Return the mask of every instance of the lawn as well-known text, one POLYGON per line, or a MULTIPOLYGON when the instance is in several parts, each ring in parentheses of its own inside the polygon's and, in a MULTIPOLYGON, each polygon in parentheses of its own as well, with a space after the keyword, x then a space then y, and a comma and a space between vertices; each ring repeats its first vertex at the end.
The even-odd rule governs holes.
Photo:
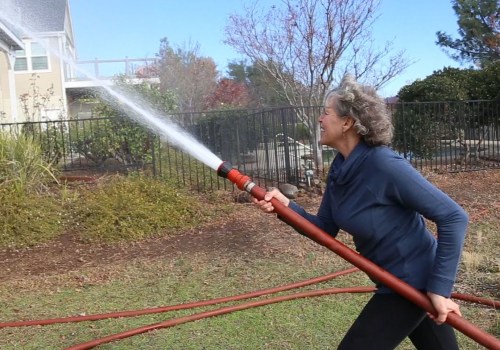
MULTIPOLYGON (((209 198, 225 202, 219 209, 210 208, 219 215, 206 216, 197 226, 183 229, 167 228, 163 235, 126 242, 110 242, 100 243, 78 239, 78 228, 74 228, 56 239, 34 247, 0 250, 0 322, 97 314, 127 310, 138 310, 225 297, 288 284, 352 267, 328 250, 297 234, 284 223, 270 215, 263 214, 248 203, 231 203, 232 197, 225 194, 209 198)), ((340 294, 291 300, 195 321, 130 337, 97 347, 106 349, 334 349, 369 297, 365 294, 340 294)), ((500 171, 482 171, 477 172, 450 174, 425 173, 427 177, 464 206, 472 219, 456 286, 457 292, 495 299, 500 299, 499 266, 500 222, 500 171)), ((247 302, 243 301, 141 316, 74 323, 0 329, 0 349, 61 349, 113 334, 175 318, 247 302)), ((460 301, 465 318, 496 337, 500 336, 500 320, 496 310, 460 301)), ((372 286, 370 280, 360 271, 325 282, 278 294, 280 295, 336 287, 372 286)), ((458 333, 461 349, 483 349, 479 344, 458 333)), ((315 211, 321 198, 304 196, 297 200, 309 209, 315 211)), ((341 234, 338 238, 346 244, 351 244, 347 235, 341 234)), ((405 342, 397 349, 412 349, 411 343, 405 342)), ((269 297, 259 297, 251 301, 262 300, 269 297)))

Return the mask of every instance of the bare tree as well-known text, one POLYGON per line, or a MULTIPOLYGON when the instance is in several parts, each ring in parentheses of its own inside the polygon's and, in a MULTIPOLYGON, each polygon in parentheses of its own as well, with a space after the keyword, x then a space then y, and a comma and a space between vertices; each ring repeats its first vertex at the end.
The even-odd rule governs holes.
POLYGON ((173 48, 169 45, 168 40, 165 38, 161 40, 160 51, 158 55, 160 60, 159 66, 160 84, 162 91, 169 91, 173 93, 175 97, 177 106, 181 112, 188 112, 201 111, 205 109, 207 101, 216 89, 218 74, 215 63, 212 58, 199 56, 199 44, 192 45, 188 45, 183 48, 173 48))
MULTIPOLYGON (((270 73, 276 80, 281 88, 281 92, 292 106, 298 106, 298 113, 304 124, 318 136, 317 116, 307 116, 300 107, 320 105, 326 90, 348 70, 358 78, 379 88, 405 69, 408 65, 403 56, 403 51, 392 54, 390 42, 382 50, 374 47, 370 28, 377 18, 376 13, 380 0, 282 0, 279 5, 272 6, 266 11, 259 7, 257 1, 244 8, 244 14, 231 14, 225 29, 225 42, 257 64, 262 70, 270 73)), ((322 165, 319 145, 316 151, 317 163, 322 165)))

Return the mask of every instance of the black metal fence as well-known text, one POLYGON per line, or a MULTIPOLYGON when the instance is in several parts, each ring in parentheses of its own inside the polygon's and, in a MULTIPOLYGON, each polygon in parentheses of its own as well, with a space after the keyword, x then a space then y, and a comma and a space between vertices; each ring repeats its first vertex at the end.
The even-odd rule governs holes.
POLYGON ((500 167, 500 101, 454 101, 449 102, 401 103, 389 105, 393 113, 395 128, 395 136, 392 148, 408 159, 419 169, 428 168, 439 171, 465 171, 500 167))
MULTIPOLYGON (((309 125, 316 126, 321 109, 317 107, 295 108, 290 107, 264 110, 233 110, 203 113, 178 114, 169 116, 171 120, 186 130, 221 159, 230 162, 261 185, 286 183, 311 185, 315 178, 321 178, 336 153, 333 149, 319 146, 314 132, 309 125)), ((154 175, 161 176, 181 186, 191 186, 200 190, 212 190, 232 186, 215 175, 215 171, 196 160, 192 155, 171 146, 168 131, 160 137, 143 126, 125 117, 115 117, 9 124, 0 124, 0 132, 29 135, 39 141, 45 158, 65 171, 86 172, 101 172, 128 171, 132 169, 146 169, 154 175)), ((463 102, 408 103, 390 104, 395 126, 394 150, 407 159, 418 169, 426 168, 442 172, 475 170, 500 167, 500 110, 498 101, 467 101, 463 102)))

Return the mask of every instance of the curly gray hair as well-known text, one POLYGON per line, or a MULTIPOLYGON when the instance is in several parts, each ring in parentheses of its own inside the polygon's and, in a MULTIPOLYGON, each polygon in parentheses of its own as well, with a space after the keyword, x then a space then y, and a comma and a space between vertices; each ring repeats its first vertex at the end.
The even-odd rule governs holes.
POLYGON ((359 84, 352 75, 347 74, 343 78, 339 86, 328 92, 325 97, 324 102, 325 107, 333 107, 339 116, 344 117, 351 116, 355 122, 354 126, 358 134, 360 134, 365 143, 371 146, 386 145, 390 145, 393 135, 393 129, 392 119, 385 102, 376 92, 376 90, 372 87, 359 84))

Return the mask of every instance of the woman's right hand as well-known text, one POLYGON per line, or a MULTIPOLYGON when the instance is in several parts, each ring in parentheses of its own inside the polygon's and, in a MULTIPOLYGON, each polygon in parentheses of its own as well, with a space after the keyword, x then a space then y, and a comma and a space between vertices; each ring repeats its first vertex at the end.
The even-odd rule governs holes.
POLYGON ((428 316, 437 323, 436 324, 440 325, 445 322, 449 313, 452 312, 456 314, 461 317, 462 315, 460 311, 459 305, 453 301, 449 298, 444 297, 440 295, 429 292, 427 294, 431 301, 438 315, 434 315, 428 312, 428 316))
POLYGON ((277 189, 276 188, 266 193, 263 200, 259 200, 254 197, 252 197, 252 202, 256 205, 262 210, 267 213, 273 213, 274 211, 274 207, 271 202, 272 199, 275 198, 284 205, 288 207, 290 200, 277 189))

